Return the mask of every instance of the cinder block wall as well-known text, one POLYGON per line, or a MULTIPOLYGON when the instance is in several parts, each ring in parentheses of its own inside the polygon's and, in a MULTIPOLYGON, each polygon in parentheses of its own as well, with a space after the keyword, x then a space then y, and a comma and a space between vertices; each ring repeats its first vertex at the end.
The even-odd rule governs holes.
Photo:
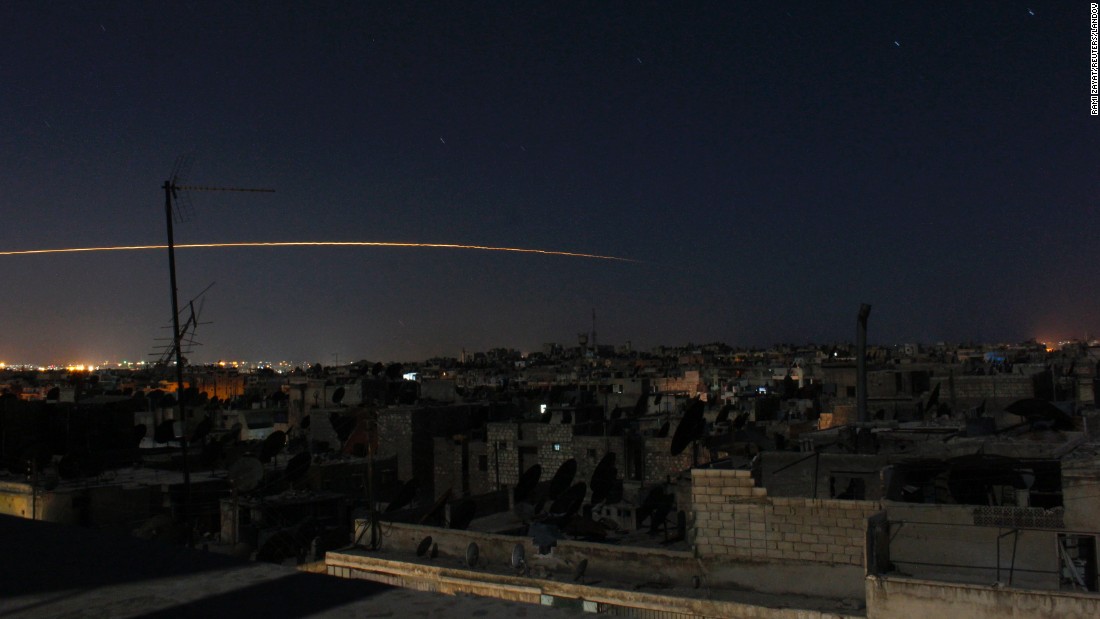
POLYGON ((765 488, 756 488, 748 470, 692 469, 692 500, 694 519, 694 548, 699 557, 709 559, 794 560, 834 564, 862 565, 866 531, 866 519, 882 509, 878 502, 768 497, 765 488))

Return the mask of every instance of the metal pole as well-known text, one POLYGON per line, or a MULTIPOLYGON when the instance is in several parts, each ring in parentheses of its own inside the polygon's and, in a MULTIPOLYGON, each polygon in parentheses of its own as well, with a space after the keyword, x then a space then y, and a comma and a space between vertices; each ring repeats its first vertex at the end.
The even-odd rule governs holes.
POLYGON ((181 424, 181 434, 180 441, 182 457, 182 464, 185 488, 182 503, 182 517, 187 530, 188 545, 192 544, 189 509, 191 487, 187 452, 186 421, 182 399, 184 390, 183 381, 183 363, 181 349, 181 337, 179 320, 178 293, 174 252, 174 237, 172 203, 172 194, 174 187, 170 181, 164 181, 167 241, 170 277, 173 330, 173 340, 175 352, 177 393, 177 416, 181 424))

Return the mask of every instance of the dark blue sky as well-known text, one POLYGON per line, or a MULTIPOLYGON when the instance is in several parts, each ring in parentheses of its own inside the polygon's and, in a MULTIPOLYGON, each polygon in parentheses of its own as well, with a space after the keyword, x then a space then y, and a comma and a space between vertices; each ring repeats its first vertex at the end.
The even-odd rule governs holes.
MULTIPOLYGON (((600 342, 635 345, 723 340, 733 344, 850 340, 859 302, 872 302, 871 339, 878 342, 1069 337, 1100 331, 1097 231, 1100 227, 1100 120, 1089 115, 1088 2, 909 2, 427 3, 49 2, 0 3, 0 250, 163 243, 163 183, 180 153, 195 152, 189 182, 275 188, 276 195, 192 194, 193 217, 177 227, 177 241, 407 241, 515 246, 617 255, 644 261, 634 264, 556 257, 423 249, 229 249, 180 251, 180 295, 187 299, 212 282, 195 359, 412 359, 504 345, 532 351, 546 341, 573 342, 596 308, 600 342)), ((164 252, 0 257, 5 300, 0 305, 0 359, 9 363, 134 359, 150 353, 170 315, 164 252)))

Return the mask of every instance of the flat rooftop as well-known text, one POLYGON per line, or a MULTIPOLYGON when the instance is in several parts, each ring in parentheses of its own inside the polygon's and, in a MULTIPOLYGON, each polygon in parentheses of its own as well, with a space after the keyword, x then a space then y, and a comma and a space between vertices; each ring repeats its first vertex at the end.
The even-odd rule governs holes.
POLYGON ((4 539, 4 560, 0 562, 0 618, 73 618, 80 617, 161 619, 191 617, 280 618, 285 617, 360 618, 367 617, 494 617, 559 618, 573 613, 559 609, 486 598, 420 592, 362 580, 347 580, 270 564, 242 562, 231 557, 77 527, 0 516, 0 539, 4 539))

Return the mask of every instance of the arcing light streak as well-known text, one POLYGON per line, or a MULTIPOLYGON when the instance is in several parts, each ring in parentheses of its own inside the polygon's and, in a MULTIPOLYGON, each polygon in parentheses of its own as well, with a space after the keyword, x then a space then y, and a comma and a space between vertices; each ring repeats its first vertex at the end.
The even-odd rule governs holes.
MULTIPOLYGON (((631 259, 619 257, 585 253, 523 248, 503 247, 475 245, 402 242, 374 242, 306 241, 304 242, 255 242, 180 244, 175 245, 175 249, 208 248, 258 247, 294 247, 317 246, 344 247, 383 247, 457 249, 510 252, 629 262, 638 262, 631 259)), ((131 246, 88 247, 6 251, 0 251, 0 256, 108 251, 165 250, 168 245, 137 245, 131 246)))

